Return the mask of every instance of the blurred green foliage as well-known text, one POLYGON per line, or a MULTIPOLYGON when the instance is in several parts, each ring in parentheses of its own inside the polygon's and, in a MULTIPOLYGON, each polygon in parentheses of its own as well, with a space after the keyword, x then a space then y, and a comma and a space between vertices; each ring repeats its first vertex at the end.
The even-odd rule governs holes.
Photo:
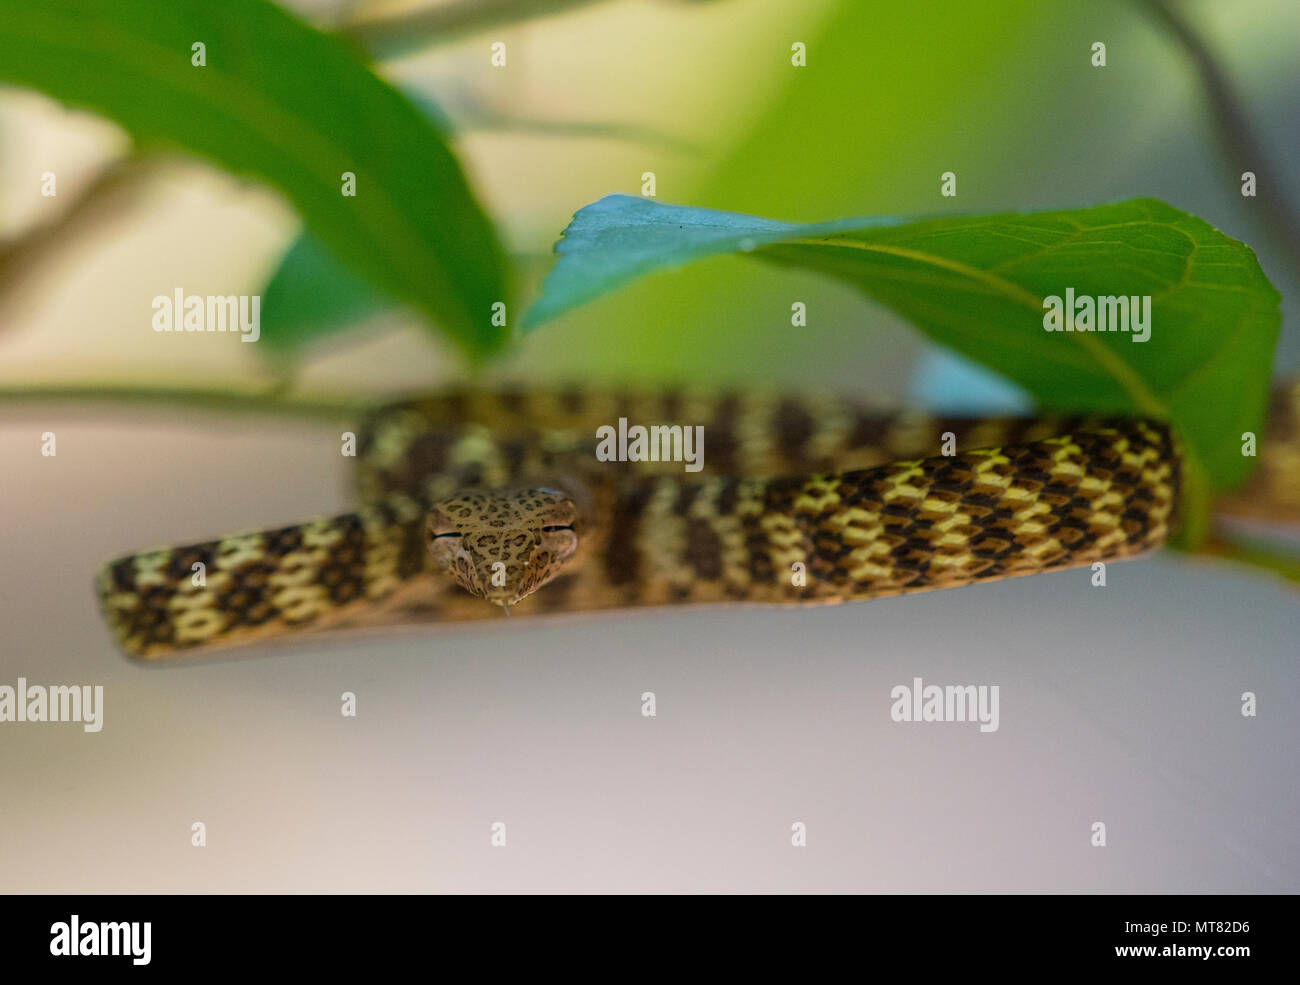
POLYGON ((496 231, 472 195, 458 162, 440 132, 408 99, 373 73, 352 46, 318 31, 265 0, 168 0, 120 0, 93 6, 76 0, 0 0, 0 80, 40 89, 73 106, 90 108, 119 122, 140 145, 179 149, 205 158, 235 174, 250 175, 277 189, 294 205, 316 237, 342 262, 391 296, 410 302, 474 357, 503 348, 508 331, 492 323, 492 305, 507 300, 507 269, 496 231), (343 195, 345 172, 356 176, 356 196, 343 195))

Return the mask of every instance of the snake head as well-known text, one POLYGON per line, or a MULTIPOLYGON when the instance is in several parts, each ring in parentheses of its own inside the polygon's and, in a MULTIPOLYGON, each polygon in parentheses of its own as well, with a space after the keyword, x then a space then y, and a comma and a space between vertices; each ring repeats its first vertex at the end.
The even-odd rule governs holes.
POLYGON ((497 605, 509 607, 550 581, 576 552, 578 541, 576 507, 566 494, 555 490, 534 488, 467 492, 432 505, 426 521, 426 543, 437 565, 451 575, 466 591, 497 605))

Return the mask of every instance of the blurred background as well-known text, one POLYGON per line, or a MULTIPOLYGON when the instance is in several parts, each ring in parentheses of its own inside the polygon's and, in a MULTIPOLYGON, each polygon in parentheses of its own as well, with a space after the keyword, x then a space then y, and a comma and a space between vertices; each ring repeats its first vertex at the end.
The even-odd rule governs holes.
MULTIPOLYGON (((1168 554, 1114 567, 1105 591, 1079 571, 825 610, 647 612, 314 641, 160 669, 127 663, 97 619, 90 579, 108 556, 347 508, 350 484, 338 457, 339 405, 470 378, 466 360, 414 314, 380 311, 277 360, 227 335, 159 335, 149 328, 155 294, 260 294, 302 226, 276 193, 182 156, 137 157, 117 126, 26 90, 0 88, 0 459, 7 464, 0 572, 0 682, 104 683, 105 729, 91 736, 70 725, 0 726, 0 890, 889 891, 1275 892, 1300 890, 1299 786, 1291 757, 1300 740, 1295 593, 1263 573, 1168 554), (957 725, 914 729, 889 721, 889 688, 914 678, 1001 685, 1002 730, 990 736, 957 725), (204 401, 139 399, 135 388, 203 389, 204 401), (251 392, 303 400, 296 410, 240 399, 251 392), (339 716, 341 691, 358 693, 358 718, 339 716), (509 848, 490 848, 492 822, 508 823, 509 848), (1244 690, 1261 695, 1257 719, 1238 712, 1244 690), (1093 821, 1107 822, 1109 847, 1089 846, 1093 821), (58 172, 58 197, 38 194, 44 171, 58 172), (793 822, 808 823, 808 848, 790 847, 793 822), (639 715, 644 690, 658 695, 658 718, 639 715), (190 847, 194 820, 208 824, 208 847, 190 847), (58 434, 58 457, 39 455, 44 431, 58 434)), ((468 3, 297 3, 291 9, 327 30, 441 7, 445 32, 410 32, 372 48, 379 74, 440 107, 472 186, 512 256, 520 302, 535 297, 554 242, 576 209, 610 192, 639 193, 644 171, 656 173, 658 199, 791 220, 1075 207, 1140 196, 1159 197, 1252 245, 1284 303, 1277 373, 1299 369, 1297 254, 1263 200, 1240 196, 1241 164, 1225 145, 1189 47, 1143 2, 887 4, 854 0, 588 0, 468 3), (939 197, 941 172, 958 174, 958 197, 939 197), (507 43, 508 68, 490 67, 493 41, 507 43), (807 43, 808 68, 790 66, 794 41, 807 43), (1107 67, 1089 65, 1092 42, 1107 43, 1107 67)), ((898 318, 831 280, 729 257, 646 278, 520 339, 478 378, 642 383, 758 381, 984 409, 1019 404, 1015 387, 936 349, 898 318), (790 328, 790 299, 808 302, 808 328, 790 328)), ((1300 7, 1285 0, 1170 3, 1206 45, 1240 97, 1266 159, 1253 169, 1289 190, 1299 181, 1300 73, 1294 54, 1300 7)))

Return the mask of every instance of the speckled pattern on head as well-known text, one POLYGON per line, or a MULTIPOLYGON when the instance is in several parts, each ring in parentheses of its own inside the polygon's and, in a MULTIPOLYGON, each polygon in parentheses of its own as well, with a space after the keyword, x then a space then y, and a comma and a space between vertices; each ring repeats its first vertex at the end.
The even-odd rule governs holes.
POLYGON ((374 412, 359 430, 357 472, 362 508, 341 516, 127 556, 105 566, 97 583, 103 611, 122 650, 144 660, 339 626, 454 621, 500 617, 503 604, 516 616, 649 605, 738 602, 811 604, 875 598, 1133 556, 1162 544, 1173 521, 1180 486, 1180 455, 1168 427, 1155 421, 1082 418, 963 419, 890 412, 821 393, 797 397, 750 390, 720 393, 505 389, 457 391, 398 403, 374 412), (636 423, 704 426, 704 471, 686 474, 681 462, 603 462, 595 457, 596 429, 624 418, 636 423), (940 454, 945 432, 955 436, 955 454, 940 454), (190 577, 195 561, 205 565, 205 582, 190 577))
POLYGON ((574 554, 578 544, 576 508, 563 492, 544 489, 504 489, 470 492, 432 504, 426 523, 426 541, 437 565, 470 594, 501 606, 512 606, 549 581, 574 554))

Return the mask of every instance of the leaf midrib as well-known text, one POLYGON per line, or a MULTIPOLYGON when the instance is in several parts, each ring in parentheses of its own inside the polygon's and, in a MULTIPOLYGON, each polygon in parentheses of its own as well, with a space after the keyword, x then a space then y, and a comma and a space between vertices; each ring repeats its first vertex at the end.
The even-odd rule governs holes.
MULTIPOLYGON (((845 248, 894 256, 950 271, 991 288, 995 293, 1040 315, 1043 310, 1041 300, 1020 286, 985 270, 951 259, 911 248, 840 239, 833 240, 813 238, 787 240, 783 245, 796 245, 845 248)), ((1116 379, 1141 411, 1160 419, 1168 418, 1169 408, 1142 380, 1135 370, 1088 333, 1064 333, 1076 343, 1104 370, 1116 379)))

